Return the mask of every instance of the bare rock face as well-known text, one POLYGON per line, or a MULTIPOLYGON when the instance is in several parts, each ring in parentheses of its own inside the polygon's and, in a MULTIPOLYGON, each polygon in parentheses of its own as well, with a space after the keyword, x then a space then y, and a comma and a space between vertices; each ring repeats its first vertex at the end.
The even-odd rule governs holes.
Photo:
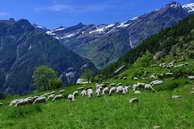
POLYGON ((158 60, 162 58, 165 54, 165 52, 164 51, 160 51, 156 53, 153 58, 154 60, 158 60))
POLYGON ((137 98, 133 98, 129 100, 129 103, 139 103, 139 99, 137 98))

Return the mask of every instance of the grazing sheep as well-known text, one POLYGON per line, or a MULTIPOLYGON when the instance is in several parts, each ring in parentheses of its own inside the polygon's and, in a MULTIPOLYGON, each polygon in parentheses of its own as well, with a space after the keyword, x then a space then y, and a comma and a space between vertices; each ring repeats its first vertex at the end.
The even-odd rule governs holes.
POLYGON ((117 86, 116 93, 122 93, 123 91, 123 86, 119 86, 118 88, 117 86))
POLYGON ((139 101, 139 99, 137 98, 133 98, 129 100, 129 103, 138 103, 139 101))
POLYGON ((110 88, 106 87, 102 90, 102 95, 108 94, 109 93, 109 89, 110 88))
POLYGON ((139 88, 144 88, 146 84, 144 83, 136 83, 138 84, 134 84, 133 87, 133 91, 137 90, 139 88))
POLYGON ((129 87, 128 86, 124 86, 123 89, 123 94, 129 93, 128 92, 129 87))
POLYGON ((73 94, 69 94, 68 97, 69 100, 71 101, 75 101, 75 96, 73 94))
POLYGON ((74 91, 73 94, 74 96, 78 96, 79 95, 79 91, 74 91))
POLYGON ((87 91, 86 90, 82 90, 80 94, 82 96, 86 96, 87 95, 87 91))
POLYGON ((64 98, 64 97, 61 93, 60 95, 56 95, 52 100, 53 101, 59 100, 64 98))
POLYGON ((154 91, 156 90, 151 86, 153 85, 150 84, 146 84, 145 87, 145 89, 150 89, 154 91))
POLYGON ((41 96, 37 98, 36 98, 34 102, 32 103, 34 104, 38 103, 42 103, 46 102, 46 97, 42 96, 41 96))
POLYGON ((17 99, 12 101, 11 101, 9 105, 10 106, 14 106, 15 105, 23 99, 17 99))
POLYGON ((101 89, 103 88, 98 88, 96 91, 96 95, 99 97, 101 93, 101 89))
POLYGON ((51 94, 50 97, 49 95, 47 101, 52 100, 53 100, 53 99, 55 96, 55 94, 51 94))
POLYGON ((88 90, 87 88, 87 95, 89 98, 92 97, 93 93, 93 91, 90 87, 88 90))
POLYGON ((102 88, 104 85, 102 84, 96 84, 96 89, 102 88))
POLYGON ((117 91, 117 88, 116 87, 112 87, 109 91, 109 94, 110 96, 117 91))

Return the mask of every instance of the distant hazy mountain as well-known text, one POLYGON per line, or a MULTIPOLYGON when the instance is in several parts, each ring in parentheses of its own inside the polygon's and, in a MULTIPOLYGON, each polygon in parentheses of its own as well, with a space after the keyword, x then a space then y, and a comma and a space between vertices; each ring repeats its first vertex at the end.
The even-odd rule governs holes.
POLYGON ((136 47, 141 41, 150 36, 161 31, 163 29, 171 26, 177 23, 189 15, 193 13, 194 9, 194 4, 188 4, 183 6, 178 3, 174 2, 169 4, 162 8, 149 13, 139 17, 134 18, 124 22, 120 22, 112 24, 93 25, 85 25, 81 23, 77 25, 67 28, 61 27, 45 32, 49 35, 51 35, 55 38, 61 41, 64 45, 72 50, 81 56, 85 57, 89 59, 99 68, 103 68, 109 64, 117 60, 121 56, 128 52, 132 48, 136 47))
POLYGON ((96 70, 95 66, 91 62, 86 59, 79 56, 70 50, 69 50, 59 43, 59 41, 48 35, 39 30, 44 28, 40 28, 38 29, 32 25, 26 20, 23 19, 18 21, 12 20, 1 20, 0 23, 0 85, 0 91, 13 94, 24 94, 32 91, 34 88, 31 83, 32 79, 32 73, 34 69, 38 66, 43 65, 47 65, 58 71, 65 83, 67 84, 74 81, 79 77, 82 70, 87 67, 91 68, 94 70, 96 70))

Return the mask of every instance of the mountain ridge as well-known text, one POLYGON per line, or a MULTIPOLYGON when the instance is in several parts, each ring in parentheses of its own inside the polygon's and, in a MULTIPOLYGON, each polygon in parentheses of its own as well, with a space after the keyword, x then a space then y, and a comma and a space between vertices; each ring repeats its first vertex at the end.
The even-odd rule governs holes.
POLYGON ((74 26, 61 29, 58 31, 55 29, 45 32, 48 34, 59 40, 66 47, 70 49, 79 55, 87 58, 91 60, 97 67, 97 68, 101 69, 114 62, 121 56, 131 49, 132 49, 139 45, 140 42, 150 36, 157 33, 161 30, 169 27, 177 23, 181 20, 193 13, 191 6, 187 5, 182 5, 176 2, 171 2, 173 3, 168 4, 160 9, 145 14, 141 16, 130 19, 124 22, 119 22, 111 24, 103 24, 99 25, 89 24, 91 25, 78 24, 74 26), (122 37, 116 39, 112 36, 118 35, 118 33, 122 35, 122 34, 127 35, 126 39, 119 43, 109 42, 110 38, 117 40, 122 37), (124 47, 119 50, 115 50, 119 47, 124 47))

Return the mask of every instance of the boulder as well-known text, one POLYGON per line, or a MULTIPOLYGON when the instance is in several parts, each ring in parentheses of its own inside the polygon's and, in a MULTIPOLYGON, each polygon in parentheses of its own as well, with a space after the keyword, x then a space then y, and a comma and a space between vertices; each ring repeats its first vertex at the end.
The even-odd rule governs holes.
POLYGON ((172 96, 172 99, 176 99, 183 98, 182 96, 172 96))
POLYGON ((188 76, 188 79, 193 80, 194 80, 194 76, 188 76))
POLYGON ((152 127, 154 128, 152 129, 161 129, 161 127, 157 125, 152 127))
POLYGON ((141 91, 136 90, 135 92, 134 90, 134 94, 141 94, 141 91))
POLYGON ((139 101, 139 99, 137 98, 133 98, 129 100, 129 103, 138 103, 139 101))
POLYGON ((134 76, 133 80, 139 80, 139 78, 135 77, 134 76))
POLYGON ((154 85, 160 85, 164 82, 161 80, 156 80, 154 81, 153 81, 149 84, 154 85))
POLYGON ((164 51, 160 51, 156 53, 153 58, 155 60, 157 60, 161 58, 165 55, 165 52, 164 51))

